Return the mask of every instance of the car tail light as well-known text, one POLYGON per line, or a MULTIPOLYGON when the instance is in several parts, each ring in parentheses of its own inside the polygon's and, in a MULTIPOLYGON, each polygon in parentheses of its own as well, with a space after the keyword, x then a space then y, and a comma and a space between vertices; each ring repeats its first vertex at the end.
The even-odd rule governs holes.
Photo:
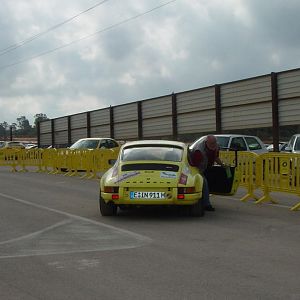
POLYGON ((119 198, 119 194, 113 194, 112 196, 112 200, 118 200, 119 198))
POLYGON ((178 194, 190 194, 195 193, 195 187, 182 187, 178 188, 178 194))
POLYGON ((107 186, 104 187, 104 192, 107 193, 118 193, 119 191, 119 187, 107 186))
POLYGON ((185 194, 190 194, 195 193, 195 187, 182 187, 178 188, 177 200, 178 199, 185 199, 185 194))

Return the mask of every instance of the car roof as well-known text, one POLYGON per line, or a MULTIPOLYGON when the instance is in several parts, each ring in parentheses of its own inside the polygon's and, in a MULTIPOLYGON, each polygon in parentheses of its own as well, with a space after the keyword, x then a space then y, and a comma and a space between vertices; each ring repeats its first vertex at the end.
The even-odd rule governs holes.
POLYGON ((156 145, 160 145, 165 146, 169 145, 172 146, 174 145, 180 147, 186 147, 186 144, 182 142, 166 140, 142 140, 138 141, 135 141, 127 142, 122 146, 125 147, 129 147, 143 145, 152 145, 150 144, 156 145))
POLYGON ((236 134, 215 134, 216 137, 223 137, 221 136, 228 137, 242 137, 240 136, 245 137, 253 137, 257 138, 257 136, 250 135, 236 134))
POLYGON ((78 140, 96 140, 109 139, 113 139, 111 138, 104 137, 98 138, 94 137, 96 138, 82 138, 78 140))

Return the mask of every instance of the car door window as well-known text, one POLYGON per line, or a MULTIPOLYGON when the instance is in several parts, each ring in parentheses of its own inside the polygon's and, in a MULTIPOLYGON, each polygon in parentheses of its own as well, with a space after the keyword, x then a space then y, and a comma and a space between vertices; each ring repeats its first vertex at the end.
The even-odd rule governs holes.
POLYGON ((231 148, 238 151, 247 151, 247 147, 245 142, 243 138, 244 137, 234 137, 233 139, 232 137, 230 148, 231 148))
POLYGON ((258 140, 256 138, 252 137, 245 137, 245 139, 248 145, 248 147, 250 151, 262 149, 262 147, 258 140))
POLYGON ((116 147, 114 141, 113 140, 109 140, 108 138, 107 143, 107 148, 112 148, 116 147))
POLYGON ((105 149, 109 148, 108 142, 105 138, 104 140, 101 140, 99 148, 102 149, 104 148, 105 149))
POLYGON ((118 143, 117 142, 113 140, 109 140, 109 141, 112 149, 113 148, 119 147, 118 143))
POLYGON ((229 141, 230 137, 218 136, 216 136, 217 142, 219 146, 221 149, 223 148, 227 148, 229 147, 228 143, 229 145, 229 141))

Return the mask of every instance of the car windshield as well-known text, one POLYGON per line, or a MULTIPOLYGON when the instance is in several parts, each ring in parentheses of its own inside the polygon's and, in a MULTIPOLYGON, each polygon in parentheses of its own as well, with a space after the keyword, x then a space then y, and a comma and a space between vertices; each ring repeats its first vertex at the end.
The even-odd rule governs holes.
POLYGON ((183 153, 183 149, 181 148, 170 147, 142 146, 143 147, 125 148, 123 151, 121 157, 122 161, 148 160, 161 161, 167 161, 180 162, 182 158, 183 153))
POLYGON ((70 145, 70 149, 96 149, 98 147, 99 141, 100 140, 79 140, 71 146, 70 145))
POLYGON ((218 143, 220 148, 227 148, 229 143, 229 139, 230 139, 229 137, 221 136, 216 136, 217 142, 218 143))

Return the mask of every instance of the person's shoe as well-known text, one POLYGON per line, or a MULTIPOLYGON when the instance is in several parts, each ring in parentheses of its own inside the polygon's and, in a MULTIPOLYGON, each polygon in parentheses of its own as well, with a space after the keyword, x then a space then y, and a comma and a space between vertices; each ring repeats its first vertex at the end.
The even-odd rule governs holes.
POLYGON ((205 207, 205 210, 208 211, 215 211, 215 208, 211 205, 209 205, 205 207))

